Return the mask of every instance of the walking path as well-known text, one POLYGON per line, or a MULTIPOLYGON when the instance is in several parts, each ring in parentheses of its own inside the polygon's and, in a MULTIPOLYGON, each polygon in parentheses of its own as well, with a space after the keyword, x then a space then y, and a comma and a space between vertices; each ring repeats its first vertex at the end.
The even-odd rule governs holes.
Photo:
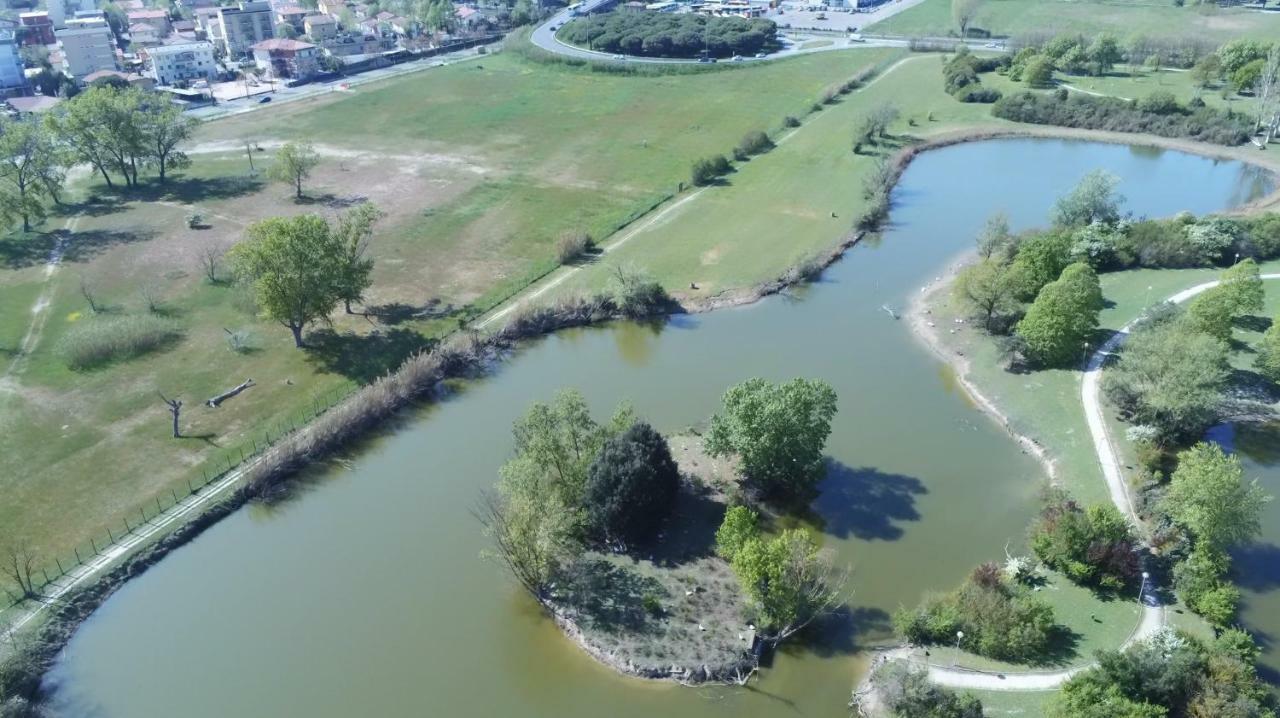
MULTIPOLYGON (((1134 523, 1138 521, 1128 484, 1120 470, 1121 458, 1110 436, 1102 403, 1100 379, 1103 366, 1123 342, 1139 319, 1135 319, 1126 324, 1106 341, 1089 359, 1082 378, 1081 398, 1089 431, 1112 502, 1134 523)), ((936 683, 953 688, 1033 691, 1055 689, 1080 672, 1095 665, 1091 663, 1057 671, 992 672, 969 669, 928 665, 929 678, 936 683)), ((1155 585, 1148 583, 1142 597, 1142 617, 1134 630, 1122 645, 1122 649, 1151 636, 1165 625, 1165 606, 1152 605, 1155 585)), ((1180 304, 1218 285, 1220 281, 1214 280, 1190 287, 1169 297, 1166 301, 1180 304)), ((898 648, 884 653, 878 660, 901 660, 921 662, 909 648, 898 648)), ((1280 279, 1280 273, 1262 274, 1264 280, 1280 279)))
POLYGON ((52 281, 59 268, 66 249, 66 244, 78 223, 81 216, 75 215, 67 220, 57 238, 46 262, 44 270, 44 286, 30 309, 32 318, 27 330, 13 358, 0 376, 0 389, 8 384, 13 376, 18 370, 23 359, 34 349, 42 334, 48 318, 48 311, 56 287, 52 281))

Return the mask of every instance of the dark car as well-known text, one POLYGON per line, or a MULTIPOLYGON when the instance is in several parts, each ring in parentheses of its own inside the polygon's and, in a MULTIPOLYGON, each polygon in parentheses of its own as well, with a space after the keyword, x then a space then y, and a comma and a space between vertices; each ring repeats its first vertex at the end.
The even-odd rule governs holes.
POLYGON ((258 100, 258 104, 263 104, 271 102, 272 98, 268 96, 269 97, 263 97, 258 100))

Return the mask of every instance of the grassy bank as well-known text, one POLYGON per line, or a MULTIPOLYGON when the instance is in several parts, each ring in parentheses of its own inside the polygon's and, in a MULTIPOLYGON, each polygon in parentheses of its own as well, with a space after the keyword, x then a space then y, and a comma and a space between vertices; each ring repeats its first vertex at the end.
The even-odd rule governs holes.
MULTIPOLYGON (((1280 34, 1280 13, 1255 11, 1243 8, 1220 8, 1215 5, 1189 5, 1178 7, 1166 2, 1117 1, 1101 2, 1084 2, 1073 0, 988 0, 981 4, 971 27, 987 31, 996 36, 1014 36, 1032 33, 1041 34, 1074 33, 1090 36, 1107 31, 1122 36, 1140 33, 1152 38, 1189 38, 1222 42, 1238 37, 1270 40, 1280 34)), ((950 0, 925 0, 922 3, 867 28, 866 32, 912 36, 943 36, 955 33, 950 0)))

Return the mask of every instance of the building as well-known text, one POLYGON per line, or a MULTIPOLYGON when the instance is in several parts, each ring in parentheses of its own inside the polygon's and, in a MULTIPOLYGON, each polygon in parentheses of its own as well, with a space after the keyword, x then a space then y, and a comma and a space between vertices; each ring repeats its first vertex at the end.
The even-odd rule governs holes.
POLYGON ((160 37, 166 36, 172 31, 171 21, 168 12, 163 10, 138 10, 127 13, 128 21, 131 26, 140 23, 150 25, 158 32, 160 37))
POLYGON ((78 13, 93 13, 97 11, 94 0, 48 0, 47 5, 50 18, 54 25, 55 30, 65 29, 67 19, 74 16, 78 13))
POLYGON ((271 77, 278 79, 304 79, 317 74, 320 70, 321 50, 315 45, 302 41, 280 38, 263 40, 252 47, 255 64, 271 77))
POLYGON ((157 28, 150 24, 146 23, 136 23, 131 25, 128 29, 130 40, 134 45, 152 45, 159 44, 162 36, 157 28))
POLYGON ((77 19, 67 21, 67 27, 54 32, 62 51, 64 73, 74 78, 81 78, 99 70, 117 70, 115 46, 112 32, 105 19, 100 17, 92 19, 77 19))
POLYGON ((218 9, 217 21, 218 29, 217 35, 228 58, 241 58, 252 54, 254 46, 262 41, 274 38, 274 13, 269 3, 263 0, 256 0, 248 2, 242 2, 236 7, 223 7, 218 9))
POLYGON ((217 68, 214 56, 214 46, 208 42, 192 42, 155 47, 147 50, 150 74, 159 85, 170 85, 185 84, 195 80, 213 81, 217 75, 217 68))
POLYGON ((32 45, 50 45, 56 43, 55 28, 48 12, 24 12, 19 15, 19 32, 20 44, 25 46, 32 45))
POLYGON ((61 102, 61 98, 41 95, 13 97, 8 98, 6 102, 12 110, 20 116, 36 115, 46 112, 61 102))
POLYGON ((26 94, 28 87, 23 64, 19 52, 19 45, 14 33, 8 30, 0 30, 0 92, 5 96, 26 94))
POLYGON ((358 58, 371 55, 378 55, 395 49, 396 45, 395 39, 381 36, 373 33, 341 33, 327 40, 323 44, 324 51, 331 56, 338 58, 358 58))
POLYGON ((97 81, 112 78, 125 82, 132 86, 147 90, 153 89, 156 83, 153 78, 140 75, 133 73, 128 73, 111 70, 101 70, 90 74, 82 78, 82 82, 87 85, 91 85, 97 81))
POLYGON ((304 32, 304 19, 312 12, 304 8, 297 6, 284 6, 276 9, 276 13, 278 24, 286 24, 290 25, 300 33, 304 32))
POLYGON ((309 15, 304 20, 304 33, 314 41, 321 42, 334 38, 338 32, 338 25, 335 19, 326 15, 309 15))

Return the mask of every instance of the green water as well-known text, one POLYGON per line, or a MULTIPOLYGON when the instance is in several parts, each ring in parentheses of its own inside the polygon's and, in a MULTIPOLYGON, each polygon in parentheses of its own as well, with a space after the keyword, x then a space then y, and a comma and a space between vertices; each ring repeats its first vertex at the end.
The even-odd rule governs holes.
POLYGON ((460 388, 440 403, 400 422, 283 507, 242 509, 125 587, 78 632, 49 681, 60 715, 134 718, 154 716, 524 716, 541 717, 846 716, 849 693, 863 669, 859 648, 888 638, 887 613, 927 591, 951 586, 980 561, 1000 556, 1007 541, 1020 542, 1043 476, 1039 466, 957 392, 950 374, 880 307, 900 307, 953 256, 967 247, 989 213, 1004 209, 1018 226, 1041 224, 1055 199, 1093 168, 1115 172, 1136 215, 1210 211, 1244 201, 1266 189, 1256 173, 1238 164, 1111 145, 1007 139, 929 152, 911 166, 894 196, 893 226, 882 240, 858 247, 814 286, 744 308, 675 319, 659 327, 630 324, 560 334, 519 351, 492 376, 460 388), (479 552, 486 545, 468 509, 511 451, 510 422, 532 401, 549 399, 561 386, 579 387, 601 413, 627 398, 660 429, 675 430, 707 418, 726 386, 753 375, 780 379, 799 375, 825 378, 840 392, 839 412, 828 447, 834 467, 814 508, 822 518, 824 543, 853 568, 851 612, 824 626, 820 642, 785 649, 750 690, 684 688, 617 677, 571 645, 479 552))

